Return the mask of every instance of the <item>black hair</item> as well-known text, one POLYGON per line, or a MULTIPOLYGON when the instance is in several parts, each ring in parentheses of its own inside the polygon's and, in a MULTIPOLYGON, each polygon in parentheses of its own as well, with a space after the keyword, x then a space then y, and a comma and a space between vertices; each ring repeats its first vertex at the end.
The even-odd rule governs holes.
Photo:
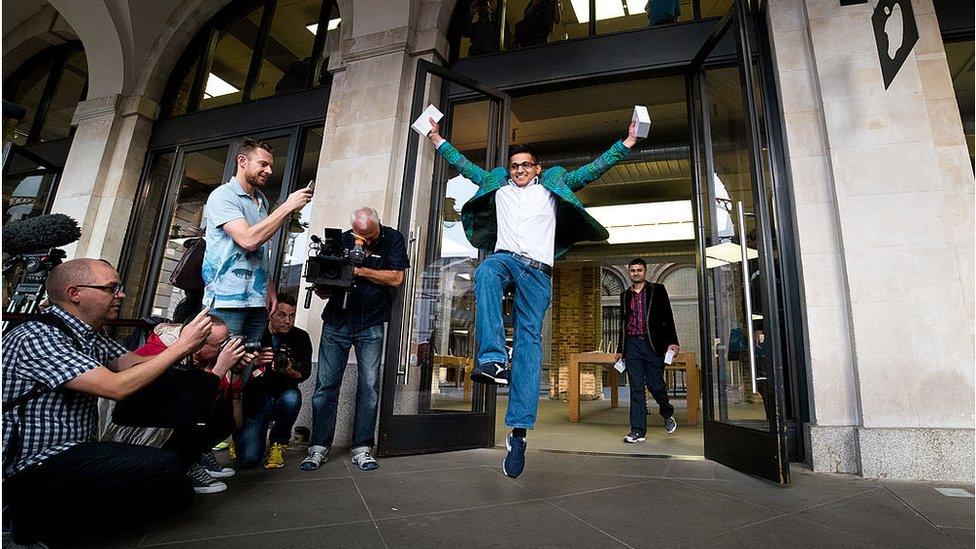
POLYGON ((531 155, 533 162, 538 162, 538 155, 535 148, 531 145, 527 144, 514 144, 509 147, 509 159, 511 159, 514 155, 522 153, 527 153, 531 155))
POLYGON ((628 268, 633 266, 635 265, 639 265, 645 268, 646 271, 646 261, 639 257, 635 257, 635 258, 631 260, 628 264, 628 268))
POLYGON ((292 306, 297 308, 297 301, 295 295, 284 293, 286 294, 279 294, 277 297, 277 302, 280 304, 284 304, 292 306))

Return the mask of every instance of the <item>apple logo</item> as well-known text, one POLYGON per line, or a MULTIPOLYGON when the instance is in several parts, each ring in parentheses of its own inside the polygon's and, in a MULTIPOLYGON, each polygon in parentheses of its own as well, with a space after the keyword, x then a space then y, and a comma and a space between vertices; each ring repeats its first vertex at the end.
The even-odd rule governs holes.
POLYGON ((917 42, 919 37, 911 0, 879 0, 871 18, 878 52, 885 89, 888 89, 917 42))
POLYGON ((897 52, 900 48, 904 37, 903 16, 900 5, 896 4, 891 8, 885 8, 884 12, 888 16, 884 28, 884 33, 888 40, 887 54, 890 59, 894 59, 897 52))

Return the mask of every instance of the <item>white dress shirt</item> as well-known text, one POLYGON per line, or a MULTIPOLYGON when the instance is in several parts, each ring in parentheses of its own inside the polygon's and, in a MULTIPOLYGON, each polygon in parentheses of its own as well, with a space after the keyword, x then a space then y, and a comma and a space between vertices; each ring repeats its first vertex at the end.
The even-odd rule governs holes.
POLYGON ((541 185, 537 176, 526 187, 518 187, 510 178, 508 184, 495 192, 495 202, 497 225, 497 236, 495 250, 504 250, 511 251, 552 266, 554 259, 554 243, 556 219, 556 199, 548 189, 541 185))

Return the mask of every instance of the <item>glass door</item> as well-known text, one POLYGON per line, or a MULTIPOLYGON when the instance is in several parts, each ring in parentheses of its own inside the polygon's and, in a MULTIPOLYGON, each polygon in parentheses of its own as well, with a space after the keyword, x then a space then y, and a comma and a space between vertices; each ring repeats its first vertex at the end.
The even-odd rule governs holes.
MULTIPOLYGON (((439 158, 426 138, 409 131, 398 229, 407 236, 411 267, 394 304, 393 320, 388 331, 379 431, 378 454, 391 455, 431 452, 490 446, 494 445, 495 388, 471 382, 469 376, 476 354, 474 274, 481 257, 466 239, 460 213, 463 205, 478 188, 439 158)), ((441 134, 474 163, 488 170, 506 163, 510 98, 505 94, 421 59, 417 66, 411 120, 416 120, 430 103, 442 110, 441 134)))
POLYGON ((687 81, 695 163, 694 177, 697 222, 702 362, 704 389, 704 453, 707 458, 780 483, 789 482, 784 413, 782 345, 778 288, 779 244, 773 237, 772 182, 763 123, 762 100, 752 53, 751 16, 745 3, 740 1, 733 5, 693 62, 687 81))

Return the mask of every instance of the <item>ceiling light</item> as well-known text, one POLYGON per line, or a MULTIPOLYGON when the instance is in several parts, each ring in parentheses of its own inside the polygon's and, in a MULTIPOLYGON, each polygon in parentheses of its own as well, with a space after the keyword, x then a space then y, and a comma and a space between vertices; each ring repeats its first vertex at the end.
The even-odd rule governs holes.
MULTIPOLYGON (((341 21, 341 18, 335 18, 328 21, 327 27, 327 31, 331 31, 337 29, 341 21)), ((314 22, 306 25, 306 29, 313 34, 317 34, 318 26, 318 22, 314 22)))
POLYGON ((234 93, 239 91, 239 89, 212 73, 209 73, 204 93, 204 98, 213 98, 234 93))
MULTIPOLYGON (((631 15, 646 13, 647 0, 596 0, 596 21, 631 15), (626 5, 626 13, 624 10, 626 5)), ((588 22, 589 18, 589 0, 571 0, 573 9, 577 16, 578 22, 583 23, 588 22)))
MULTIPOLYGON (((706 268, 712 268, 723 265, 740 262, 742 261, 741 245, 727 242, 718 245, 710 246, 705 248, 706 262, 706 268)), ((752 248, 747 248, 747 255, 748 259, 754 259, 758 258, 758 251, 752 248)))
POLYGON ((608 229, 610 235, 608 244, 617 244, 639 242, 656 242, 694 239, 694 230, 691 201, 669 201, 660 202, 593 207, 587 208, 587 212, 608 229))

